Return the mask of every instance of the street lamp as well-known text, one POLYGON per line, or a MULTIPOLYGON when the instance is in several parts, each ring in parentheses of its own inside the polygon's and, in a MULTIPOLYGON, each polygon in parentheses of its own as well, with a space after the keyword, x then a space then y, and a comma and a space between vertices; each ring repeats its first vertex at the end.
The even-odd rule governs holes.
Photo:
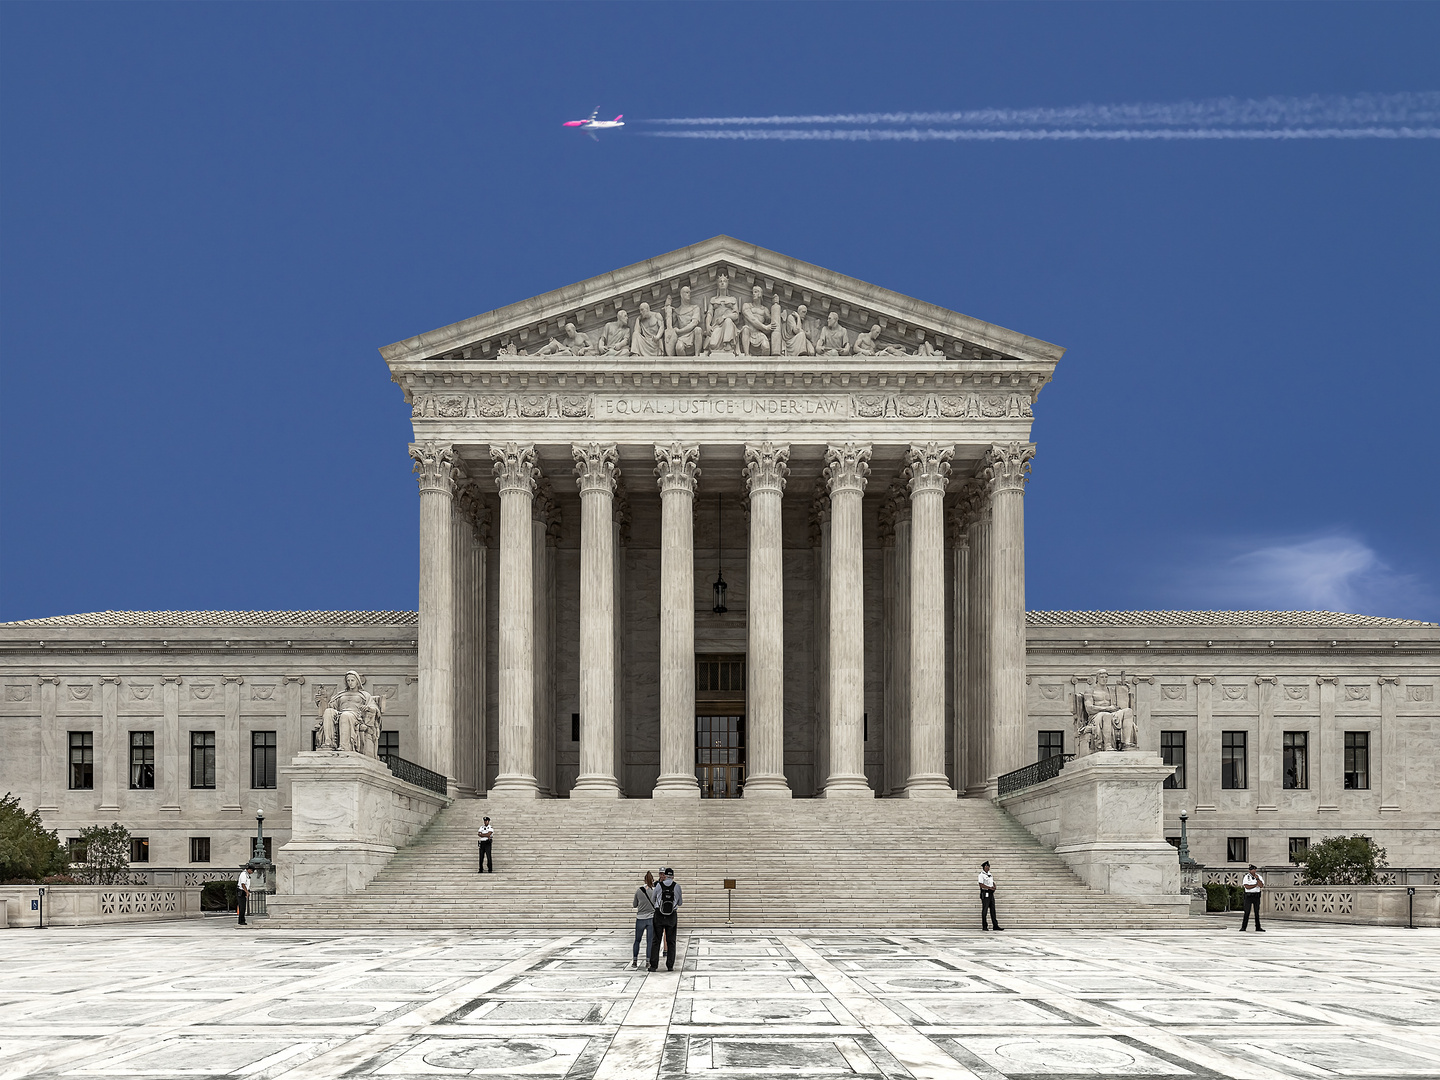
POLYGON ((250 897, 249 914, 253 916, 263 916, 267 914, 266 895, 273 890, 269 887, 274 867, 265 855, 263 827, 264 816, 263 809, 256 809, 257 832, 251 858, 246 865, 253 876, 258 876, 259 888, 252 887, 250 897))
POLYGON ((1188 814, 1183 809, 1180 813, 1181 835, 1178 856, 1182 877, 1182 892, 1188 895, 1193 900, 1204 897, 1204 888, 1200 878, 1205 867, 1193 858, 1189 850, 1187 828, 1188 814))
POLYGON ((723 496, 717 493, 717 578, 713 585, 714 599, 713 613, 718 614, 725 614, 728 610, 725 602, 728 585, 723 578, 723 496))

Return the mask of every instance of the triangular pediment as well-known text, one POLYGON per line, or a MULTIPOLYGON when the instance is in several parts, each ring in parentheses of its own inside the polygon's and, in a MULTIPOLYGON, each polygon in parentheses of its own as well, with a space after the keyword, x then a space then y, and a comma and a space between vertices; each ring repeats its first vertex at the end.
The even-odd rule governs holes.
POLYGON ((579 331, 596 338, 623 308, 633 316, 642 302, 659 312, 667 302, 679 306, 682 286, 691 289, 691 301, 704 311, 724 288, 741 302, 750 302, 752 288, 759 286, 766 308, 802 318, 813 340, 833 312, 851 341, 867 333, 877 348, 893 355, 935 354, 954 359, 1014 360, 1054 365, 1064 351, 1061 347, 726 236, 717 237, 390 345, 379 350, 391 368, 442 359, 482 360, 509 354, 537 354, 554 338, 563 338, 565 325, 572 322, 579 331))

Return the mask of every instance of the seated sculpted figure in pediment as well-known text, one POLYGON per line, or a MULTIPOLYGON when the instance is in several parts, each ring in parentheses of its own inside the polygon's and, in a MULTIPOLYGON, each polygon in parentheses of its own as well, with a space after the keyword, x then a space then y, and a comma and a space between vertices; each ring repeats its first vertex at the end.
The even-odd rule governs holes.
POLYGON ((632 355, 641 356, 664 356, 664 321, 659 313, 652 312, 648 303, 641 302, 631 338, 630 350, 632 355))
POLYGON ((903 346, 893 345, 882 345, 878 340, 881 328, 878 324, 874 324, 868 333, 863 333, 857 336, 853 348, 856 355, 872 356, 877 355, 906 355, 903 346))
POLYGON ((830 311, 827 317, 826 325, 821 329, 815 346, 816 354, 823 356, 850 356, 852 351, 847 331, 839 325, 838 312, 830 311))
POLYGON ((752 287, 752 296, 750 301, 742 306, 743 325, 741 332, 742 351, 744 355, 768 355, 771 350, 771 335, 775 327, 770 318, 770 311, 763 301, 763 291, 760 285, 752 287))
POLYGON ((588 336, 577 330, 573 322, 566 322, 564 329, 564 340, 558 340, 552 336, 549 343, 539 350, 538 355, 584 356, 593 354, 593 347, 588 336))
POLYGON ((666 328, 664 339, 666 356, 697 356, 703 349, 703 330, 701 326, 701 314, 699 306, 690 301, 691 290, 689 286, 683 286, 680 290, 680 305, 672 306, 669 297, 663 310, 666 328))
POLYGON ((623 309, 617 309, 615 320, 606 324, 599 341, 599 354, 609 356, 622 356, 630 354, 631 344, 631 331, 629 325, 628 313, 623 309))
POLYGON ((706 352, 738 354, 740 316, 738 299, 728 293, 728 275, 720 274, 718 281, 717 295, 710 300, 705 314, 706 352))
POLYGON ((783 340, 783 353, 789 356, 814 356, 815 347, 809 336, 806 317, 808 313, 807 307, 802 303, 796 310, 784 316, 783 340))

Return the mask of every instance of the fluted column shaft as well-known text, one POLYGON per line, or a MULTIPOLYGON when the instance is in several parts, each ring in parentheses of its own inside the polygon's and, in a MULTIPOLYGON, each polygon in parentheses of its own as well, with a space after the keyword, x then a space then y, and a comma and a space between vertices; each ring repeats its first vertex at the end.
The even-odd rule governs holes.
POLYGON ((881 508, 882 541, 885 545, 884 560, 886 607, 884 614, 885 636, 885 689, 883 723, 884 751, 884 795, 892 796, 904 793, 910 772, 910 730, 911 544, 911 508, 904 481, 897 481, 887 493, 881 508))
POLYGON ((830 663, 830 768, 824 793, 826 797, 873 797, 864 773, 864 657, 862 500, 869 469, 870 447, 854 444, 828 447, 824 474, 831 498, 830 619, 829 647, 830 663))
POLYGON ((968 576, 969 572, 969 539, 961 506, 957 506, 952 522, 954 539, 953 586, 954 603, 953 616, 953 685, 954 776, 956 790, 963 795, 967 787, 969 758, 971 753, 969 742, 969 706, 968 689, 970 681, 968 576))
POLYGON ((992 446, 987 458, 991 494, 990 561, 990 684, 992 738, 988 785, 992 779, 1022 766, 1027 756, 1024 751, 1025 691, 1024 487, 1034 452, 1034 444, 1012 443, 992 446))
POLYGON ((989 583, 990 574, 989 513, 988 496, 981 485, 974 488, 969 521, 970 550, 967 592, 969 605, 968 648, 969 656, 968 671, 970 676, 966 694, 970 753, 967 765, 966 794, 973 796, 983 796, 989 774, 991 737, 989 637, 990 606, 989 583))
POLYGON ((533 747, 534 762, 533 769, 540 795, 552 795, 553 770, 550 766, 550 749, 553 744, 554 719, 550 701, 553 684, 553 670, 550 601, 552 585, 549 534, 554 502, 548 479, 538 482, 531 513, 533 667, 533 698, 535 717, 533 747))
POLYGON ((474 697, 469 659, 474 647, 474 625, 471 615, 473 529, 468 514, 471 496, 468 481, 457 483, 456 495, 452 500, 452 601, 454 640, 452 659, 452 739, 451 770, 447 775, 453 788, 465 795, 475 794, 474 777, 470 764, 473 758, 473 723, 474 697))
POLYGON ((814 718, 814 756, 812 793, 817 794, 823 789, 829 770, 829 713, 828 706, 829 684, 828 672, 829 654, 829 577, 830 509, 829 497, 822 479, 817 486, 811 509, 811 540, 814 552, 815 588, 814 592, 815 616, 812 627, 813 682, 815 703, 814 718))
POLYGON ((750 708, 747 765, 744 792, 746 798, 772 797, 787 798, 791 795, 784 773, 783 714, 784 653, 783 564, 781 521, 782 496, 788 469, 789 445, 766 443, 746 444, 744 472, 750 499, 750 520, 748 605, 749 647, 747 678, 750 691, 750 708))
POLYGON ((417 643, 418 692, 417 727, 419 764, 448 777, 453 775, 454 647, 453 539, 452 506, 457 471, 452 447, 437 443, 419 443, 409 448, 419 482, 420 506, 419 551, 419 623, 417 643))
POLYGON ((614 555, 615 545, 613 511, 615 482, 619 472, 616 446, 591 443, 572 447, 581 499, 581 575, 580 588, 579 699, 581 730, 580 771, 570 797, 619 798, 619 787, 615 774, 615 696, 614 555))
POLYGON ((911 447, 907 457, 911 510, 910 535, 909 626, 910 631, 909 774, 904 791, 907 798, 955 797, 945 772, 945 683, 944 494, 954 447, 930 443, 911 447))
POLYGON ((661 496, 660 724, 660 772, 653 795, 699 798, 699 787, 694 771, 695 693, 694 490, 700 471, 698 446, 676 443, 655 446, 657 480, 661 496))
POLYGON ((535 798, 539 789, 533 773, 534 719, 534 667, 532 503, 539 472, 533 445, 509 443, 491 448, 500 502, 498 608, 498 711, 497 715, 498 773, 488 796, 535 798))

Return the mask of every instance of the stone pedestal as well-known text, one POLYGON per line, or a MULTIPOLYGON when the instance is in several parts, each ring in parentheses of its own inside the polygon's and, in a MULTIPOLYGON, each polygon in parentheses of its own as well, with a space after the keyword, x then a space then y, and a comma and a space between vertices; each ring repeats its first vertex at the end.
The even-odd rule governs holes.
POLYGON ((291 782, 292 800, 291 840, 277 852, 277 894, 335 895, 361 891, 399 849, 408 844, 451 799, 395 778, 381 761, 348 751, 301 752, 280 773, 291 782))
POLYGON ((1174 770, 1156 754, 1145 752, 1100 752, 1070 761, 1055 778, 999 799, 999 804, 1056 853, 1092 888, 1148 903, 1188 910, 1189 896, 1182 893, 1177 851, 1164 840, 1162 784, 1174 770))

